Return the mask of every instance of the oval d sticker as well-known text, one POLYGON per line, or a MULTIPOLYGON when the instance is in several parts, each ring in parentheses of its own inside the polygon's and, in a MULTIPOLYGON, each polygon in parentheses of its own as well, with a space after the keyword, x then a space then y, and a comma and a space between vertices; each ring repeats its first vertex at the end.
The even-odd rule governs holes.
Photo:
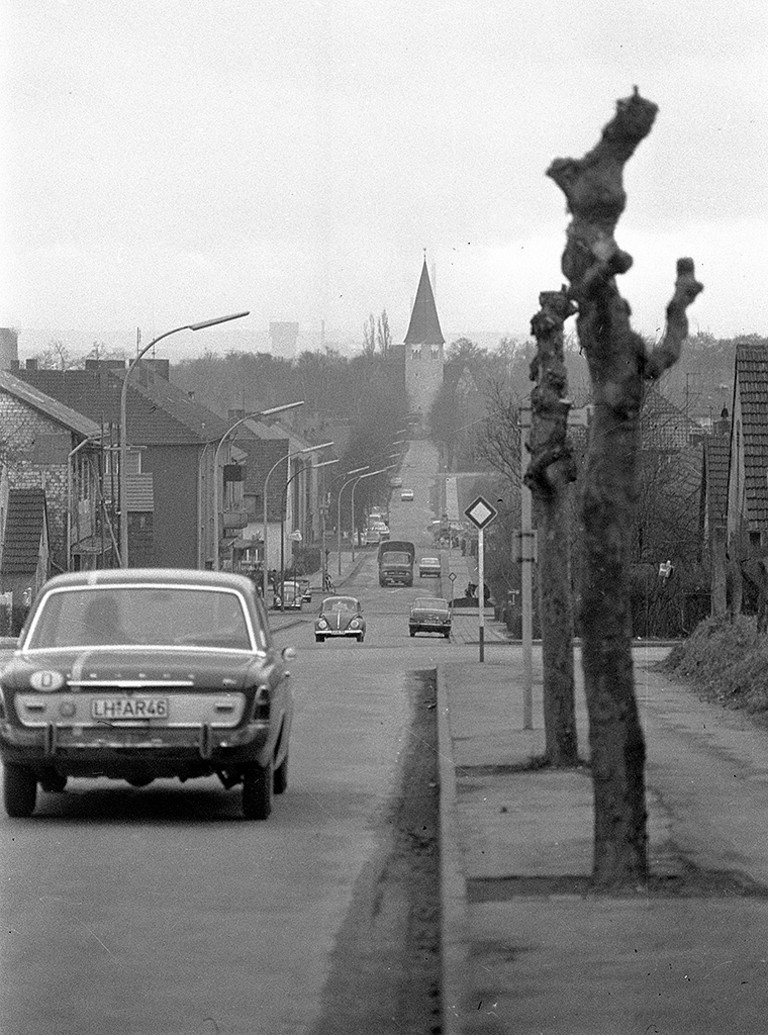
POLYGON ((40 670, 31 674, 30 679, 30 684, 33 689, 40 692, 52 692, 61 688, 64 684, 64 676, 59 672, 48 670, 40 670))

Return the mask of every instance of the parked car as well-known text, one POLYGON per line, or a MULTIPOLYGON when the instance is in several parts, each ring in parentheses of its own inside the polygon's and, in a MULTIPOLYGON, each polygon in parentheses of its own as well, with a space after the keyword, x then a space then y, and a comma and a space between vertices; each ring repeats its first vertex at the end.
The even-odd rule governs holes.
POLYGON ((299 582, 295 581, 286 581, 276 586, 273 597, 272 608, 275 610, 301 610, 303 601, 304 593, 303 588, 299 582))
POLYGON ((403 489, 400 494, 401 501, 414 501, 414 494, 413 490, 407 489, 403 489))
POLYGON ((414 600, 409 610, 409 633, 412 638, 418 632, 438 633, 450 639, 452 616, 450 606, 447 600, 443 598, 423 597, 414 600))
POLYGON ((435 577, 440 578, 441 574, 441 563, 439 557, 429 556, 425 556, 420 559, 419 564, 419 576, 423 578, 430 577, 435 577))
POLYGON ((209 571, 131 568, 73 573, 54 577, 44 585, 24 625, 15 654, 0 675, 0 752, 4 768, 4 806, 11 817, 29 817, 35 808, 39 786, 45 792, 62 791, 70 777, 121 779, 142 788, 157 778, 218 776, 226 789, 240 785, 242 810, 247 819, 265 820, 271 811, 273 795, 286 791, 293 702, 286 662, 296 655, 292 648, 276 650, 264 605, 252 581, 243 575, 209 571))
POLYGON ((366 622, 363 616, 360 601, 355 598, 347 596, 329 596, 324 599, 314 625, 316 642, 322 643, 328 637, 348 637, 355 638, 360 644, 364 641, 366 630, 366 622))
POLYGON ((390 478, 390 486, 394 488, 398 488, 402 486, 403 482, 402 477, 396 476, 390 478))
POLYGON ((363 541, 364 545, 377 545, 381 539, 379 533, 375 528, 370 527, 365 530, 363 537, 363 541))

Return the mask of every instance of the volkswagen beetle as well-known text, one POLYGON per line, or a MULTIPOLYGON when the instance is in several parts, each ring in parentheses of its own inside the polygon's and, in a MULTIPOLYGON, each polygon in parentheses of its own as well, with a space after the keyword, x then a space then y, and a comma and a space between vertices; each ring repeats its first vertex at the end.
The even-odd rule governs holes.
POLYGON ((329 596, 324 599, 314 625, 316 642, 322 643, 328 637, 348 637, 356 639, 360 644, 365 640, 366 626, 359 599, 347 596, 329 596))
POLYGON ((27 817, 34 811, 39 787, 49 792, 62 791, 69 777, 108 777, 142 787, 161 777, 193 778, 217 775, 226 789, 239 785, 244 817, 263 821, 271 812, 273 795, 286 791, 293 702, 286 662, 296 655, 291 648, 275 649, 263 602, 250 578, 228 573, 162 569, 124 569, 66 574, 47 581, 27 618, 12 659, 0 674, 0 750, 4 773, 4 806, 11 817, 27 817))

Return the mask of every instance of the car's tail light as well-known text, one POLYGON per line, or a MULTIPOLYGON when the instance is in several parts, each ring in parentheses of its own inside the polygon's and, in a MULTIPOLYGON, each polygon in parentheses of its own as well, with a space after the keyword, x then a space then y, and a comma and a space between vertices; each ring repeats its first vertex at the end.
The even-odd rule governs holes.
POLYGON ((265 683, 258 687, 254 698, 253 721, 268 721, 270 716, 270 708, 271 698, 269 688, 265 683))

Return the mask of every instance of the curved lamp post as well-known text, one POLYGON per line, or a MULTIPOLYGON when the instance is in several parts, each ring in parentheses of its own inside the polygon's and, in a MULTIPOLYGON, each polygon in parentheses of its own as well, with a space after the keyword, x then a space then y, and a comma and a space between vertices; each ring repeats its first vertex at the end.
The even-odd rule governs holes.
MULTIPOLYGON (((284 552, 285 539, 284 530, 284 525, 287 506, 287 501, 288 487, 291 481, 298 476, 306 471, 306 468, 300 468, 296 471, 287 480, 284 489, 284 493, 281 506, 280 565, 281 605, 279 610, 284 611, 285 607, 285 596, 283 586, 285 581, 284 552)), ((338 463, 340 459, 337 458, 309 466, 314 470, 338 463)))
POLYGON ((218 471, 219 455, 225 441, 236 429, 247 421, 275 415, 304 405, 304 401, 302 400, 251 413, 240 418, 230 426, 218 442, 214 457, 214 490, 213 494, 214 506, 214 527, 213 531, 214 545, 214 570, 219 570, 220 566, 219 551, 219 493, 218 489, 219 483, 218 471))
MULTIPOLYGON (((268 530, 267 490, 270 477, 280 464, 290 461, 295 456, 314 452, 333 445, 332 441, 290 452, 282 457, 271 467, 266 476, 263 489, 263 573, 262 582, 263 598, 266 603, 268 592, 267 544, 268 530)), ((281 519, 282 517, 282 504, 281 506, 281 519)))
POLYGON ((126 468, 127 460, 127 391, 129 379, 134 369, 146 352, 161 340, 173 334, 183 330, 195 331, 248 316, 250 311, 236 313, 174 328, 156 337, 141 349, 129 365, 124 376, 121 393, 120 410, 119 473, 120 509, 120 566, 126 569, 129 565, 128 546, 127 472, 126 468))
POLYGON ((340 577, 342 573, 341 558, 341 497, 345 487, 355 481, 357 476, 362 472, 367 471, 370 465, 365 465, 347 472, 347 474, 353 476, 344 482, 339 490, 337 497, 337 540, 338 562, 338 574, 340 577))
POLYGON ((352 554, 351 558, 354 563, 355 556, 354 545, 355 533, 354 522, 355 518, 354 503, 355 490, 359 481, 366 479, 393 469, 397 465, 391 464, 387 466, 361 475, 354 480, 351 496, 352 535, 352 554))

